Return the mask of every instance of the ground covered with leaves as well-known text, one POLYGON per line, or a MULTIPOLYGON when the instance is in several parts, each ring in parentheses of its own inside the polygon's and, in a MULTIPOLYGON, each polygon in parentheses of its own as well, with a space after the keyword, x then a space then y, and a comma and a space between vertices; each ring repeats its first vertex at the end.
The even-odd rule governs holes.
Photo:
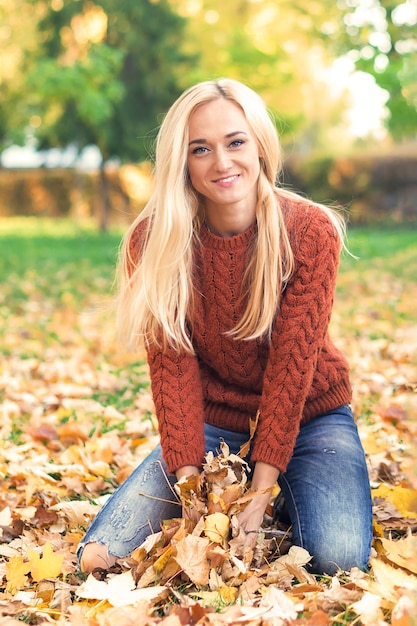
POLYGON ((110 305, 115 255, 121 233, 100 235, 67 222, 1 219, 0 364, 0 624, 11 625, 18 623, 103 626, 148 625, 153 626, 222 625, 277 626, 348 624, 410 626, 417 623, 417 481, 416 477, 417 391, 417 230, 363 230, 350 233, 350 247, 361 259, 343 259, 332 323, 333 336, 351 362, 355 412, 368 461, 374 500, 374 543, 369 572, 339 572, 335 577, 313 576, 308 571, 309 554, 291 545, 291 529, 274 525, 268 515, 254 551, 246 550, 236 523, 236 514, 248 499, 245 465, 224 447, 218 457, 209 457, 198 481, 184 481, 173 496, 193 505, 198 514, 193 522, 169 520, 127 559, 121 559, 111 571, 98 571, 86 578, 78 569, 75 552, 79 539, 107 497, 156 444, 157 437, 144 355, 122 355, 117 348, 110 305))

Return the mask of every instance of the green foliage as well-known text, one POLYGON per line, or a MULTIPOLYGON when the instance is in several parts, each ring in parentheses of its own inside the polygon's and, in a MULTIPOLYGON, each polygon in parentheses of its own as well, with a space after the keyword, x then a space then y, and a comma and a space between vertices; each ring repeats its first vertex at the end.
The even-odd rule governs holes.
POLYGON ((42 148, 63 147, 72 142, 80 149, 92 143, 99 147, 105 161, 112 157, 137 161, 147 157, 147 149, 142 140, 157 123, 158 116, 181 91, 180 76, 191 60, 180 51, 183 20, 172 11, 166 0, 160 2, 123 0, 115 4, 107 0, 98 0, 93 4, 88 1, 70 1, 49 6, 38 25, 39 35, 43 43, 36 65, 29 77, 32 111, 41 117, 41 123, 35 132, 42 148))
POLYGON ((368 3, 358 0, 312 0, 263 2, 250 0, 232 0, 226 3, 215 0, 121 0, 116 3, 112 0, 20 0, 16 2, 0 2, 0 152, 12 143, 31 143, 41 148, 75 146, 80 150, 89 143, 99 146, 105 161, 113 157, 136 162, 148 158, 154 136, 162 115, 182 90, 196 81, 227 75, 244 81, 261 93, 269 107, 278 115, 281 137, 303 152, 329 145, 340 148, 339 136, 346 136, 346 126, 343 116, 348 103, 344 95, 335 96, 323 75, 336 56, 347 53, 358 69, 370 73, 387 94, 387 127, 394 138, 400 140, 414 137, 417 124, 417 90, 414 0, 378 0, 368 3))
POLYGON ((38 91, 40 99, 45 105, 36 104, 34 108, 45 108, 44 116, 49 117, 49 123, 41 125, 38 134, 41 149, 58 143, 64 146, 71 143, 78 138, 80 144, 97 143, 97 145, 106 145, 106 128, 114 112, 115 104, 123 98, 125 91, 123 83, 116 78, 122 66, 123 56, 120 50, 113 49, 105 44, 93 44, 87 57, 79 59, 72 65, 64 66, 57 71, 57 63, 55 59, 47 58, 41 59, 28 78, 28 86, 38 91), (74 123, 77 117, 77 129, 75 134, 74 123))
POLYGON ((376 0, 367 7, 359 0, 342 0, 340 6, 344 6, 346 32, 336 45, 338 51, 348 52, 355 60, 357 69, 371 74, 379 86, 386 90, 388 100, 386 105, 390 115, 386 123, 389 131, 394 139, 401 140, 416 136, 417 120, 417 107, 416 44, 415 33, 417 14, 415 2, 406 3, 401 0, 376 0))
POLYGON ((19 0, 19 2, 0 2, 0 153, 12 143, 23 143, 29 138, 25 128, 28 126, 29 116, 27 105, 28 90, 26 84, 28 65, 23 63, 23 57, 33 58, 37 51, 38 41, 36 34, 37 15, 33 13, 30 0, 19 0))

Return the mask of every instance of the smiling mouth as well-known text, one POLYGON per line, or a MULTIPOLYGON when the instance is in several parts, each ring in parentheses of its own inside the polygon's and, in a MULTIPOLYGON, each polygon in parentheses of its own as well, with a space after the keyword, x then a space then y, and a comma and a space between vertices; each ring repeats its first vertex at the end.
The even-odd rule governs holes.
POLYGON ((232 182, 237 179, 240 175, 238 174, 234 175, 232 175, 225 178, 218 179, 213 182, 220 183, 228 183, 232 182))

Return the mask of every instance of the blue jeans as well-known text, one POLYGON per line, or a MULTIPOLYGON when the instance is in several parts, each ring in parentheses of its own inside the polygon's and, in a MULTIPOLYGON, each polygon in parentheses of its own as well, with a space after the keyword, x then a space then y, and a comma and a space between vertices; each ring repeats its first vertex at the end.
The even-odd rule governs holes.
MULTIPOLYGON (((306 549, 312 555, 311 572, 333 574, 339 569, 348 570, 354 566, 365 569, 368 563, 372 538, 372 507, 370 487, 365 457, 350 407, 346 405, 318 417, 301 427, 292 458, 285 473, 280 474, 278 481, 281 488, 277 501, 277 509, 282 507, 283 498, 292 528, 293 543, 306 549)), ((160 521, 181 516, 181 508, 173 490, 176 479, 167 473, 159 444, 114 493, 102 508, 90 526, 77 551, 80 559, 85 543, 96 542, 107 545, 109 553, 119 557, 126 556, 142 543, 149 534, 160 530, 160 521)), ((216 452, 222 439, 228 444, 231 452, 237 454, 241 445, 247 441, 248 435, 205 425, 206 450, 216 452)))

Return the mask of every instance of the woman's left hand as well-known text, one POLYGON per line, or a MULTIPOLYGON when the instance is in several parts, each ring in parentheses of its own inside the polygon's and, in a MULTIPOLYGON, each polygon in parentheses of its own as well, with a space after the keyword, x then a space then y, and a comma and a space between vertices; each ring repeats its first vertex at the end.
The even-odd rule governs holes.
POLYGON ((242 512, 238 514, 238 521, 240 526, 247 535, 247 543, 250 547, 254 547, 261 527, 266 508, 269 503, 271 496, 271 492, 276 484, 280 470, 264 462, 257 462, 255 466, 253 477, 251 485, 251 490, 257 492, 242 512))
POLYGON ((270 489, 266 493, 262 493, 254 495, 253 499, 249 502, 244 510, 238 514, 239 527, 243 529, 247 536, 246 544, 250 547, 254 547, 261 527, 265 511, 270 499, 270 489))

